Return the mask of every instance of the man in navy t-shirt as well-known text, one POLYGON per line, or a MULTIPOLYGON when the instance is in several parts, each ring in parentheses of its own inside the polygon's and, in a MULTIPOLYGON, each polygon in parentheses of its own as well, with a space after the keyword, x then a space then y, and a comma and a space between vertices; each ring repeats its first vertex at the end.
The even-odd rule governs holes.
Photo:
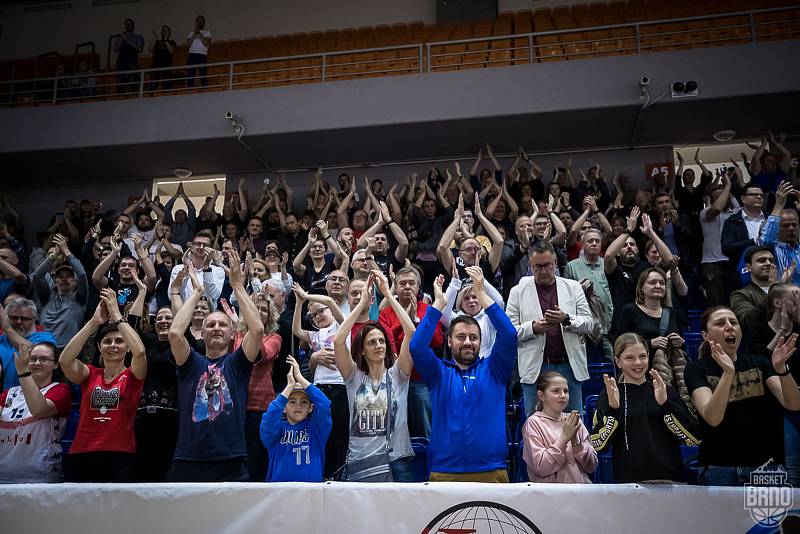
POLYGON ((195 306, 203 294, 202 286, 197 279, 194 269, 187 269, 193 288, 192 295, 175 316, 169 332, 170 346, 178 368, 178 400, 179 430, 173 465, 167 475, 167 481, 183 482, 249 481, 244 430, 248 384, 253 363, 259 356, 264 330, 258 310, 244 289, 244 277, 236 252, 228 251, 230 271, 229 280, 240 307, 240 315, 244 318, 248 330, 240 347, 232 352, 228 352, 236 327, 223 311, 211 312, 204 320, 202 332, 206 350, 205 356, 191 349, 184 333, 190 324, 195 306))

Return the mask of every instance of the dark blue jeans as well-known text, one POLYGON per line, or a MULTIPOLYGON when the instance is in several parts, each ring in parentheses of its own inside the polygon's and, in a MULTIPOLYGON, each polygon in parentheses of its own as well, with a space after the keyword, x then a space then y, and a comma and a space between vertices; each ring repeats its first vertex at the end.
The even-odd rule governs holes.
POLYGON ((784 420, 785 467, 788 476, 788 480, 796 489, 800 484, 800 412, 785 411, 784 420))
POLYGON ((750 474, 756 467, 712 466, 702 468, 699 475, 698 480, 701 485, 710 486, 742 486, 750 481, 750 474))
POLYGON ((410 381, 407 402, 409 432, 411 437, 422 437, 429 439, 431 431, 431 404, 430 393, 425 383, 421 381, 410 381))
POLYGON ((412 457, 402 458, 395 460, 390 463, 392 472, 392 477, 394 482, 414 482, 414 479, 412 470, 413 456, 412 457))
POLYGON ((209 56, 201 54, 191 53, 187 55, 187 87, 194 87, 194 79, 197 71, 199 71, 200 79, 201 82, 204 87, 208 87, 207 72, 207 66, 194 67, 193 65, 205 65, 209 56))

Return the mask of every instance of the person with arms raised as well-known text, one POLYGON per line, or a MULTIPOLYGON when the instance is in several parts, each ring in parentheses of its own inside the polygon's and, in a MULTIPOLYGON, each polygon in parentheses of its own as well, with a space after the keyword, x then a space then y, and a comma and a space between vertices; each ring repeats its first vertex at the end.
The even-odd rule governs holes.
POLYGON ((167 474, 167 480, 173 482, 248 481, 250 477, 246 464, 245 423, 247 392, 253 363, 259 357, 265 329, 258 309, 244 289, 244 275, 236 252, 228 250, 229 280, 240 306, 240 311, 248 329, 239 348, 231 352, 229 348, 234 336, 234 326, 230 318, 222 311, 213 311, 203 321, 203 337, 207 355, 201 355, 192 349, 184 334, 190 323, 195 306, 204 293, 194 268, 187 269, 191 280, 192 294, 176 314, 170 327, 168 337, 174 358, 178 368, 178 397, 179 431, 173 466, 167 474))
POLYGON ((428 308, 411 342, 410 350, 416 368, 431 391, 432 413, 431 448, 431 481, 508 482, 505 461, 507 455, 505 422, 506 390, 517 354, 517 338, 516 329, 500 307, 486 293, 483 274, 479 266, 467 266, 466 270, 472 280, 480 305, 484 308, 496 330, 496 340, 489 357, 480 358, 478 352, 481 342, 481 332, 478 323, 471 317, 465 315, 453 319, 447 341, 452 353, 452 359, 440 360, 430 348, 430 343, 447 303, 442 288, 445 277, 441 276, 434 281, 434 304, 428 308))

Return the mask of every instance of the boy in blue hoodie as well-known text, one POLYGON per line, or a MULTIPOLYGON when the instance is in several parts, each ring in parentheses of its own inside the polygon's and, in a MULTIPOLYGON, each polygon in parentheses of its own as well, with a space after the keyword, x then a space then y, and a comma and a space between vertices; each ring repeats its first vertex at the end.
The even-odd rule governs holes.
POLYGON ((287 387, 270 404, 262 419, 260 433, 262 442, 269 453, 269 467, 267 477, 267 482, 322 482, 325 459, 325 448, 332 426, 330 401, 321 391, 303 377, 298 364, 294 358, 287 356, 287 362, 292 366, 287 376, 287 387))

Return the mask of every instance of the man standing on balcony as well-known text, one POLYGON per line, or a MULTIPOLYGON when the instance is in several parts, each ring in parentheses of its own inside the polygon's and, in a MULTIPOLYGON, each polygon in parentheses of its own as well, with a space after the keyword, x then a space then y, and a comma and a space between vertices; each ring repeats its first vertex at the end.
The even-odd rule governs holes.
POLYGON ((206 66, 196 67, 192 65, 205 65, 208 61, 209 48, 212 38, 211 32, 205 29, 205 19, 203 15, 197 15, 193 32, 190 32, 187 39, 187 44, 189 48, 187 59, 187 87, 194 87, 194 79, 198 69, 201 82, 204 87, 208 87, 207 70, 206 66))
MULTIPOLYGON (((114 49, 118 54, 116 65, 117 71, 125 71, 138 69, 138 55, 143 51, 144 45, 144 38, 139 34, 134 33, 135 24, 132 19, 125 19, 125 31, 119 35, 114 44, 114 49)), ((120 74, 119 79, 118 92, 123 93, 137 90, 136 87, 132 82, 136 82, 139 76, 131 74, 120 74)))

